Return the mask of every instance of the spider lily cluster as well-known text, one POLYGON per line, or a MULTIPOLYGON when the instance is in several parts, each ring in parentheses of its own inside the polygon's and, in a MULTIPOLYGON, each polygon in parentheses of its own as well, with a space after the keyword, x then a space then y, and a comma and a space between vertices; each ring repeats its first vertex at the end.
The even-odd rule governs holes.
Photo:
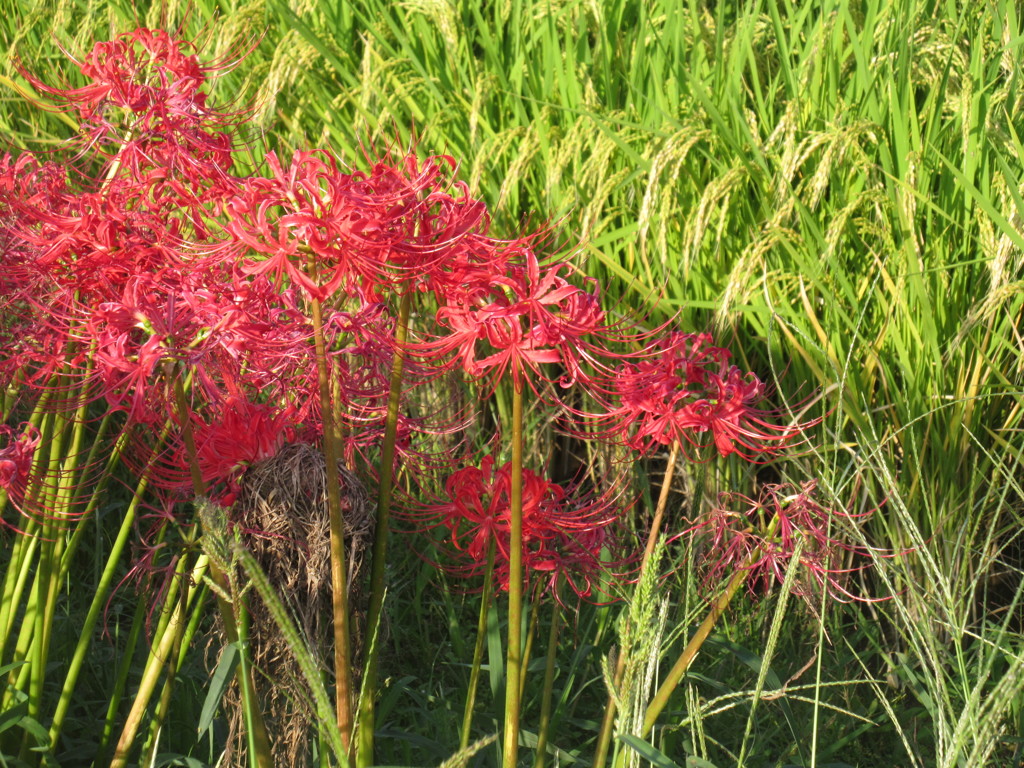
MULTIPOLYGON (((543 405, 569 413, 575 438, 614 443, 640 455, 673 446, 694 461, 729 455, 765 462, 800 442, 813 422, 798 423, 765 405, 767 388, 755 374, 738 368, 707 333, 684 333, 669 325, 647 331, 608 321, 595 280, 584 277, 568 259, 542 255, 551 233, 535 232, 508 239, 493 237, 487 209, 457 177, 454 158, 367 150, 355 169, 327 149, 265 155, 266 175, 238 171, 236 137, 246 116, 211 107, 204 89, 223 63, 204 64, 189 44, 161 31, 139 29, 95 46, 79 65, 85 87, 55 86, 21 74, 80 125, 78 137, 59 153, 28 153, 0 158, 0 384, 5 392, 0 443, 0 489, 22 518, 6 513, 4 523, 51 540, 95 508, 89 490, 113 469, 103 451, 88 451, 87 440, 117 455, 140 479, 140 496, 155 513, 136 521, 137 562, 176 571, 178 559, 161 560, 168 525, 189 530, 194 522, 180 504, 202 493, 230 508, 247 467, 273 455, 288 442, 336 443, 340 461, 381 484, 380 528, 386 529, 395 470, 410 478, 396 512, 437 543, 443 566, 467 582, 487 577, 515 603, 532 582, 558 596, 561 586, 588 598, 602 573, 635 557, 621 531, 628 497, 620 487, 583 491, 545 479, 543 468, 522 467, 522 395, 529 390, 543 405), (519 409, 504 430, 512 461, 459 449, 470 463, 461 467, 426 450, 441 435, 460 441, 466 419, 412 411, 410 393, 458 377, 483 400, 507 384, 519 409), (412 302, 420 320, 409 328, 412 302)), ((796 522, 813 519, 813 539, 831 514, 815 502, 779 502, 785 491, 771 489, 755 520, 745 508, 708 517, 714 578, 740 566, 778 576, 783 553, 798 536, 796 522), (756 540, 747 531, 775 516, 779 538, 756 540)), ((849 597, 828 557, 837 542, 818 537, 814 572, 832 593, 849 597)), ((372 755, 372 718, 361 721, 372 755)), ((517 743, 518 717, 504 723, 517 743)), ((338 711, 353 705, 339 688, 338 711)), ((506 763, 515 765, 515 743, 506 748, 506 763)), ((511 614, 510 644, 521 617, 511 614)))

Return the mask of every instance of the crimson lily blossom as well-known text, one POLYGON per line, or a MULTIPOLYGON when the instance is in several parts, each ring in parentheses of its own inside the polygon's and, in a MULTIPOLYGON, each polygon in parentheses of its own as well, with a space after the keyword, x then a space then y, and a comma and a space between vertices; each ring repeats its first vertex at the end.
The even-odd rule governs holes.
POLYGON ((0 426, 0 437, 4 438, 6 445, 0 449, 0 488, 6 491, 10 500, 17 505, 23 500, 31 474, 34 455, 41 438, 39 431, 32 424, 24 423, 19 430, 6 426, 0 426))
POLYGON ((327 151, 295 152, 287 167, 271 152, 266 157, 272 176, 244 180, 239 193, 227 202, 227 232, 232 239, 223 247, 240 253, 247 250, 263 256, 263 260, 244 260, 241 269, 244 274, 268 274, 281 286, 285 278, 312 298, 323 300, 340 290, 371 303, 378 301, 378 291, 382 280, 392 289, 401 283, 414 285, 456 257, 488 224, 482 204, 469 196, 464 185, 450 183, 448 175, 456 163, 448 156, 431 157, 421 162, 411 153, 395 164, 377 160, 368 172, 342 170, 340 161, 327 151))
POLYGON ((790 425, 777 425, 778 413, 759 407, 766 394, 766 387, 756 375, 729 364, 730 353, 724 348, 713 346, 711 335, 673 332, 663 336, 640 352, 628 355, 629 359, 594 381, 601 380, 592 390, 603 407, 596 412, 580 414, 589 417, 597 424, 596 436, 619 441, 637 450, 645 451, 677 441, 697 457, 712 447, 721 457, 735 454, 748 461, 759 461, 772 457, 799 440, 806 429, 819 421, 790 425))
POLYGON ((572 273, 572 267, 564 262, 542 265, 531 248, 522 248, 520 264, 509 260, 503 273, 480 273, 477 280, 466 283, 442 285, 438 290, 442 305, 436 314, 437 322, 449 332, 420 345, 418 349, 429 357, 443 359, 450 355, 448 365, 459 365, 470 375, 489 383, 491 388, 510 370, 514 386, 520 388, 525 377, 534 388, 533 377, 544 379, 542 365, 561 364, 565 370, 558 383, 567 388, 582 375, 581 361, 594 346, 588 337, 604 333, 604 313, 600 307, 596 282, 590 281, 591 291, 572 284, 562 275, 572 273))
POLYGON ((286 443, 295 439, 296 431, 292 420, 294 413, 290 407, 281 410, 271 406, 252 402, 239 396, 231 396, 224 401, 217 416, 208 423, 194 415, 193 422, 198 465, 202 478, 207 485, 215 489, 214 501, 224 506, 231 506, 239 489, 238 482, 245 468, 260 460, 273 456, 286 443))
POLYGON ((849 558, 870 556, 866 549, 837 538, 836 532, 840 526, 853 524, 869 516, 871 512, 856 514, 824 505, 818 498, 815 480, 797 486, 778 484, 767 485, 756 499, 733 493, 722 493, 718 503, 693 530, 705 532, 708 537, 704 567, 704 584, 711 591, 736 570, 749 571, 747 584, 752 594, 764 593, 773 582, 782 583, 793 558, 797 556, 802 570, 795 583, 794 593, 805 599, 814 610, 822 591, 840 602, 872 600, 852 593, 845 585, 845 576, 864 567, 845 567, 843 562, 849 558))
MULTIPOLYGON (((609 497, 575 499, 572 490, 546 480, 530 470, 523 469, 523 574, 541 574, 547 587, 553 590, 561 576, 579 597, 588 597, 592 592, 594 576, 606 566, 601 559, 602 549, 616 544, 612 525, 619 519, 617 508, 609 497)), ((476 466, 465 467, 450 475, 445 484, 445 497, 415 513, 405 513, 406 517, 419 522, 426 528, 447 530, 450 554, 458 563, 447 567, 461 577, 475 577, 484 573, 490 543, 495 545, 495 581, 506 592, 509 587, 511 492, 511 462, 496 468, 493 457, 487 456, 476 466)))

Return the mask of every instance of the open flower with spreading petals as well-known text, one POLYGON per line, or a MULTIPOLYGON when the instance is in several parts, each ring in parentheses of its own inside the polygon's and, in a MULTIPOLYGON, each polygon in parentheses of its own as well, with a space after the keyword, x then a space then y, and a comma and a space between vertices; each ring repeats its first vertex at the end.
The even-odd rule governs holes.
POLYGON ((589 289, 572 284, 566 279, 574 270, 565 262, 543 264, 528 246, 520 251, 521 260, 507 261, 502 272, 479 272, 471 282, 445 284, 438 289, 441 306, 435 316, 443 331, 417 348, 421 353, 457 366, 492 387, 509 371, 516 389, 526 380, 533 386, 533 378, 544 379, 544 364, 559 364, 564 372, 559 377, 559 383, 567 387, 582 375, 581 360, 588 355, 605 327, 596 283, 589 281, 589 289))
POLYGON ((464 187, 448 178, 456 163, 447 155, 419 160, 411 153, 392 163, 389 158, 376 160, 368 171, 344 170, 340 161, 326 150, 295 152, 287 165, 270 152, 266 158, 271 172, 268 177, 244 179, 237 194, 226 204, 228 242, 224 244, 226 250, 259 255, 260 259, 243 259, 241 269, 246 274, 267 274, 280 286, 285 281, 320 301, 340 290, 373 303, 383 282, 390 290, 402 285, 414 285, 453 259, 487 228, 484 205, 470 197, 464 187))
POLYGON ((23 495, 30 478, 34 456, 41 438, 39 431, 32 424, 24 423, 20 431, 7 426, 0 426, 0 435, 6 444, 0 449, 0 487, 8 493, 10 498, 17 500, 23 495))
POLYGON ((831 598, 843 602, 868 599, 852 593, 846 584, 848 575, 870 564, 868 549, 840 537, 871 512, 856 514, 822 503, 814 480, 798 486, 783 484, 766 485, 756 499, 733 493, 722 493, 717 504, 695 528, 707 536, 703 569, 705 587, 712 592, 737 570, 748 572, 747 585, 752 594, 762 594, 774 583, 783 581, 793 559, 799 558, 799 569, 793 591, 815 608, 823 590, 831 598))
MULTIPOLYGON (((614 526, 620 516, 612 498, 579 496, 573 490, 549 481, 524 468, 522 500, 523 569, 525 575, 536 574, 552 591, 562 578, 579 597, 591 595, 595 577, 606 566, 601 555, 617 545, 614 526)), ((487 455, 478 466, 466 467, 451 474, 445 484, 444 497, 416 512, 405 512, 404 516, 426 528, 447 531, 447 536, 441 544, 453 562, 444 566, 461 577, 474 577, 485 573, 489 549, 493 545, 495 552, 495 582, 501 589, 508 590, 511 522, 511 463, 496 467, 493 457, 487 455)))
MULTIPOLYGON (((107 141, 122 144, 124 136, 144 137, 154 132, 165 134, 172 132, 187 140, 198 135, 210 136, 203 127, 227 120, 230 115, 208 108, 205 88, 210 73, 226 68, 226 64, 202 64, 191 43, 175 37, 163 30, 138 28, 107 41, 98 42, 77 66, 89 83, 82 87, 56 86, 43 82, 26 70, 20 72, 36 89, 57 99, 60 107, 74 109, 93 145, 107 141)), ((154 144, 154 149, 167 148, 167 141, 154 144)))
POLYGON ((226 399, 213 417, 208 420, 194 417, 193 422, 198 468, 205 483, 215 489, 214 500, 226 507, 231 505, 238 490, 238 482, 245 469, 258 461, 275 455, 285 443, 295 439, 296 435, 292 409, 288 408, 281 410, 270 405, 257 403, 236 395, 226 399))
POLYGON ((596 427, 592 435, 621 442, 635 449, 644 451, 678 441, 692 456, 701 457, 711 447, 721 456, 735 454, 748 461, 760 461, 772 457, 801 439, 806 429, 818 421, 795 424, 779 424, 782 414, 762 407, 767 387, 757 376, 730 364, 728 350, 714 346, 710 335, 673 332, 662 336, 639 352, 628 354, 626 360, 602 376, 591 378, 596 384, 592 389, 601 405, 596 411, 582 414, 591 418, 596 427))

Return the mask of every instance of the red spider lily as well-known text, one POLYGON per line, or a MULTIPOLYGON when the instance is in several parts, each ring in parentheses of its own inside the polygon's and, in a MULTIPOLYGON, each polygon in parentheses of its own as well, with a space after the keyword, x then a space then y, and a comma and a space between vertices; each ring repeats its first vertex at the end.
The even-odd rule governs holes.
POLYGON ((597 424, 597 436, 620 441, 635 449, 644 451, 676 441, 691 448, 698 456, 711 446, 722 456, 735 454, 748 461, 758 461, 774 456, 798 440, 806 429, 818 421, 786 426, 775 424, 778 413, 758 407, 765 397, 766 388, 756 375, 729 364, 729 351, 713 346, 710 334, 687 334, 675 332, 663 337, 639 353, 629 355, 634 361, 625 362, 603 377, 604 383, 595 387, 597 398, 605 407, 601 412, 580 414, 593 418, 597 424))
MULTIPOLYGON (((611 527, 619 518, 609 498, 575 500, 571 491, 545 480, 530 470, 523 470, 523 573, 543 574, 545 583, 552 588, 562 576, 578 596, 586 597, 591 594, 594 576, 603 568, 602 551, 615 543, 611 527)), ((495 579, 501 589, 509 589, 511 463, 496 469, 493 457, 487 455, 478 467, 467 467, 453 473, 445 483, 445 499, 407 516, 425 523, 425 527, 447 529, 453 557, 461 562, 449 569, 462 577, 477 577, 485 571, 488 549, 493 541, 495 548, 495 579)))
POLYGON ((774 582, 782 582, 800 541, 799 558, 801 573, 795 583, 794 592, 815 608, 814 598, 824 591, 832 598, 842 602, 872 600, 851 593, 844 585, 846 575, 861 568, 846 567, 843 563, 857 556, 868 556, 868 550, 838 538, 840 528, 867 517, 871 512, 855 514, 824 505, 817 498, 815 480, 796 487, 789 485, 767 485, 756 500, 734 493, 721 494, 719 503, 695 529, 707 532, 708 540, 704 583, 712 591, 724 578, 738 570, 749 571, 747 583, 752 594, 763 593, 774 582))
POLYGON ((595 282, 590 291, 569 283, 561 273, 571 274, 572 267, 562 261, 542 266, 531 248, 520 249, 521 263, 507 262, 502 273, 478 273, 475 280, 461 284, 449 283, 438 288, 442 305, 436 315, 437 321, 448 333, 418 346, 418 350, 429 357, 442 358, 452 354, 451 363, 460 365, 470 375, 489 383, 492 388, 510 370, 515 387, 520 388, 528 370, 537 378, 544 378, 541 365, 560 364, 565 370, 558 383, 567 387, 582 375, 581 359, 589 354, 593 346, 588 337, 605 333, 604 319, 595 282))
POLYGON ((37 428, 28 423, 23 423, 19 431, 7 426, 0 426, 0 437, 4 438, 6 445, 0 449, 0 488, 6 491, 9 499, 17 505, 23 499, 31 474, 35 454, 40 442, 41 436, 37 428))
POLYGON ((79 89, 55 88, 28 76, 35 87, 60 98, 77 109, 81 120, 102 119, 102 111, 111 105, 140 113, 159 105, 167 105, 171 114, 192 118, 205 110, 205 96, 202 91, 208 69, 201 66, 196 56, 184 53, 192 44, 173 38, 165 31, 140 28, 132 32, 121 34, 111 41, 96 43, 80 65, 81 72, 93 82, 79 89))
POLYGON ((93 147, 109 142, 117 148, 115 154, 130 165, 140 162, 150 165, 144 158, 205 155, 210 163, 226 169, 223 132, 206 130, 209 125, 230 125, 230 116, 208 108, 204 88, 209 73, 222 69, 223 65, 201 65, 189 42, 174 38, 165 31, 140 28, 117 36, 111 41, 97 43, 79 66, 81 73, 92 82, 81 88, 55 87, 42 82, 25 70, 20 72, 37 89, 57 98, 63 108, 75 109, 93 147), (124 126, 118 125, 118 110, 124 110, 124 126))
POLYGON ((260 460, 275 455, 285 443, 294 440, 296 431, 292 419, 294 414, 291 408, 280 410, 269 405, 258 404, 234 395, 223 402, 216 417, 208 422, 193 415, 193 426, 197 455, 196 459, 202 478, 209 488, 215 489, 214 501, 224 506, 231 506, 238 491, 238 482, 245 468, 260 460))
POLYGON ((284 167, 273 152, 266 155, 272 177, 245 180, 239 193, 227 203, 227 232, 234 240, 224 245, 229 251, 241 247, 266 257, 260 261, 246 261, 241 270, 247 274, 269 274, 281 286, 284 278, 311 297, 322 300, 342 289, 369 302, 377 301, 377 287, 383 279, 392 289, 400 283, 411 284, 435 272, 464 248, 463 241, 477 236, 488 225, 482 204, 468 196, 464 185, 452 184, 447 177, 455 162, 447 156, 429 158, 422 163, 410 154, 394 165, 378 159, 368 172, 342 172, 338 159, 324 150, 294 153, 290 166, 284 167))

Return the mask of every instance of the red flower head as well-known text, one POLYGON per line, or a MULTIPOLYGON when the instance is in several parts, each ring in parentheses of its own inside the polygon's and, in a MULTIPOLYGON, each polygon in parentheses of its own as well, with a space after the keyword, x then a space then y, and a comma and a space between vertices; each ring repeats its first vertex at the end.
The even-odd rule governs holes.
POLYGON ((33 460, 41 438, 38 429, 29 423, 23 423, 20 431, 6 426, 0 426, 0 435, 7 444, 0 449, 0 488, 5 490, 13 503, 18 504, 23 498, 31 476, 33 460))
POLYGON ((231 116, 209 109, 204 89, 209 73, 224 68, 224 64, 202 65, 190 42, 174 38, 165 31, 139 28, 106 42, 98 42, 79 65, 80 72, 92 82, 82 88, 57 87, 44 83, 26 71, 21 72, 38 90, 55 96, 67 107, 75 109, 93 143, 112 143, 129 149, 130 165, 142 159, 142 155, 172 157, 185 147, 185 154, 195 154, 196 148, 219 156, 217 166, 227 169, 223 133, 206 131, 204 125, 230 123, 231 116))
POLYGON ((562 273, 571 274, 572 268, 562 261, 542 266, 532 249, 522 248, 522 262, 507 262, 503 272, 478 272, 472 282, 445 284, 438 289, 442 303, 436 319, 449 333, 419 347, 430 356, 445 356, 454 352, 453 363, 460 364, 467 373, 488 382, 492 388, 507 371, 511 371, 514 386, 521 387, 527 372, 543 379, 542 364, 561 364, 565 370, 558 382, 567 387, 581 376, 581 359, 589 354, 592 344, 587 337, 604 332, 604 317, 595 283, 592 292, 569 283, 562 273))
POLYGON ((382 159, 374 162, 369 172, 343 172, 339 161, 327 151, 296 152, 286 168, 273 153, 266 155, 272 177, 247 179, 240 192, 227 205, 228 222, 226 229, 233 240, 226 248, 247 249, 264 257, 241 267, 246 274, 270 274, 279 285, 283 277, 311 297, 322 300, 340 289, 374 303, 379 284, 414 285, 453 259, 488 225, 483 205, 467 195, 464 185, 453 184, 448 177, 455 164, 448 156, 431 157, 421 162, 411 153, 394 165, 382 159))
POLYGON ((805 429, 818 421, 781 427, 773 421, 779 414, 758 407, 767 389, 756 375, 729 364, 729 351, 712 345, 710 334, 686 334, 675 332, 662 338, 612 371, 596 394, 606 408, 599 413, 583 414, 595 418, 599 426, 599 436, 618 440, 639 451, 676 441, 699 452, 712 445, 721 456, 735 454, 749 461, 771 457, 799 439, 805 429))
POLYGON ((797 487, 786 485, 767 485, 756 500, 738 494, 726 493, 721 495, 719 503, 695 529, 705 531, 709 537, 704 584, 712 592, 723 580, 738 569, 749 570, 748 586, 752 594, 762 593, 774 582, 782 582, 793 558, 798 555, 801 571, 793 591, 815 608, 814 600, 824 591, 832 598, 842 602, 866 599, 850 593, 843 583, 847 574, 860 568, 847 568, 843 561, 852 556, 869 554, 863 547, 844 542, 838 537, 841 526, 865 517, 871 513, 853 514, 823 505, 817 498, 815 481, 797 487))
POLYGON ((217 416, 207 422, 197 417, 193 418, 198 466, 204 482, 220 491, 214 500, 225 506, 230 506, 238 490, 238 480, 247 467, 260 460, 275 455, 284 443, 296 437, 290 408, 280 411, 271 406, 255 403, 238 396, 231 396, 223 403, 217 416))
MULTIPOLYGON (((561 486, 547 481, 531 471, 523 469, 523 573, 541 574, 552 589, 561 575, 580 597, 591 594, 593 576, 602 568, 601 549, 613 543, 612 525, 618 516, 607 498, 576 501, 571 493, 561 486)), ((487 456, 478 467, 467 467, 452 474, 444 485, 447 498, 427 507, 416 516, 426 523, 426 527, 447 529, 453 556, 462 562, 449 569, 461 576, 478 576, 485 571, 488 549, 493 541, 495 548, 495 579, 500 588, 507 590, 509 586, 511 463, 495 469, 493 457, 487 456)))
POLYGON ((32 79, 33 86, 58 96, 77 108, 82 121, 103 122, 105 110, 112 107, 121 108, 137 113, 145 113, 155 109, 180 117, 195 117, 205 111, 205 95, 200 91, 206 80, 205 69, 190 51, 191 43, 173 38, 166 31, 141 28, 117 36, 114 40, 96 43, 79 67, 82 73, 93 82, 89 85, 75 90, 53 88, 32 79))

